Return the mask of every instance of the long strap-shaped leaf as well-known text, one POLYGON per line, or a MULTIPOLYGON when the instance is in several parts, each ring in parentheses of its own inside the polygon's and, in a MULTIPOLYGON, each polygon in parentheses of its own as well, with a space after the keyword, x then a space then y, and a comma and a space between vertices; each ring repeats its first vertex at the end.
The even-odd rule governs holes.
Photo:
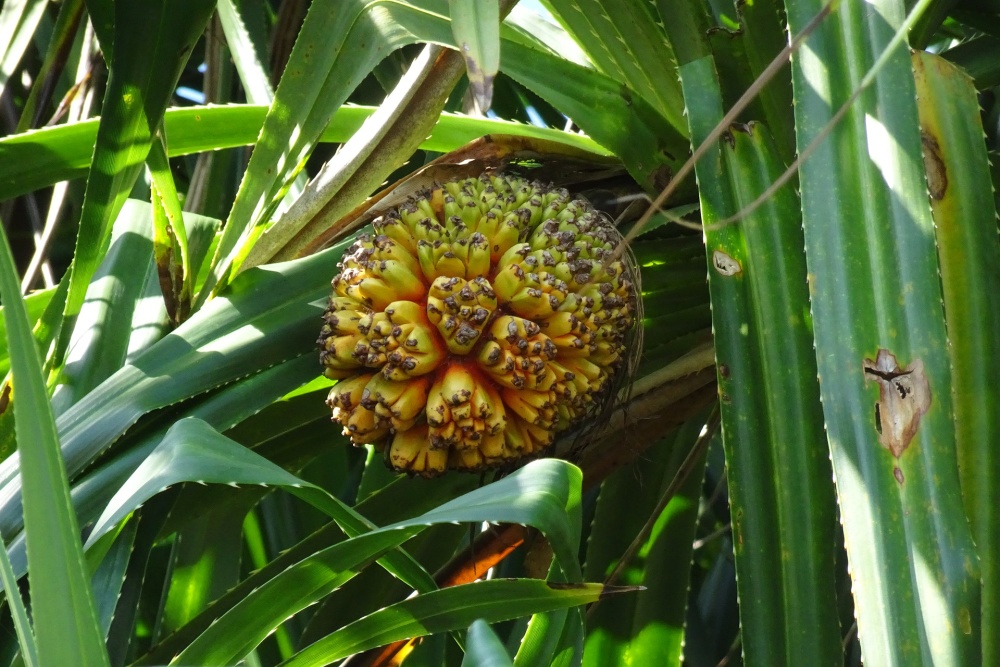
POLYGON ((637 557, 623 571, 622 582, 646 587, 642 595, 614 597, 603 601, 589 612, 584 667, 627 664, 681 665, 693 544, 705 467, 705 452, 698 454, 694 469, 659 515, 650 516, 675 480, 698 439, 704 420, 692 419, 675 434, 667 435, 647 453, 639 481, 634 468, 627 466, 616 471, 602 485, 589 538, 584 576, 588 581, 606 577, 648 520, 656 520, 637 557))
MULTIPOLYGON (((84 176, 90 164, 100 118, 63 125, 58 125, 0 138, 0 200, 5 200, 58 182, 84 176)), ((264 106, 231 104, 224 106, 178 107, 167 110, 163 117, 165 133, 171 139, 167 149, 170 157, 251 144, 256 141, 267 111, 264 106)), ((420 145, 425 151, 450 152, 486 134, 507 134, 553 141, 593 152, 608 152, 587 136, 499 119, 479 118, 446 113, 441 115, 431 133, 420 145)), ((348 140, 376 110, 369 106, 343 106, 331 118, 318 141, 340 143, 348 140)))
MULTIPOLYGON (((105 27, 97 27, 105 52, 110 54, 110 74, 101 122, 97 135, 92 166, 84 199, 65 312, 70 319, 77 315, 83 303, 88 285, 106 248, 113 222, 140 172, 149 151, 154 131, 159 124, 190 52, 214 9, 213 1, 181 2, 174 0, 159 0, 145 3, 114 2, 113 53, 105 27)), ((69 326, 60 334, 63 347, 68 341, 70 331, 69 326)))
MULTIPOLYGON (((800 169, 802 205, 817 354, 825 416, 852 576, 862 653, 867 665, 980 665, 978 567, 960 497, 952 419, 951 381, 934 235, 924 176, 912 71, 905 47, 900 44, 888 57, 871 86, 800 169)), ((886 48, 903 19, 903 3, 896 0, 873 0, 866 3, 840 2, 792 61, 797 141, 800 153, 814 140, 886 48)), ((786 2, 790 31, 796 32, 823 7, 819 0, 786 2)))
MULTIPOLYGON (((209 626, 180 654, 181 664, 225 664, 244 655, 286 618, 312 603, 353 576, 361 568, 408 539, 419 530, 405 530, 430 524, 463 521, 517 522, 537 527, 551 540, 557 560, 573 582, 581 578, 575 555, 579 539, 579 470, 563 461, 548 460, 536 462, 491 487, 482 488, 412 519, 362 535, 367 526, 325 491, 306 483, 268 461, 213 431, 206 423, 191 419, 178 422, 161 444, 117 494, 95 527, 91 543, 164 487, 184 480, 274 485, 284 488, 337 519, 353 539, 314 553, 253 590, 209 626)), ((434 584, 418 586, 425 593, 434 584)))
MULTIPOLYGON (((744 654, 747 665, 835 665, 842 662, 834 578, 834 511, 811 337, 808 327, 808 298, 797 197, 789 186, 779 191, 766 205, 737 225, 714 229, 710 225, 752 201, 784 170, 773 143, 763 125, 734 126, 696 166, 706 234, 724 444, 727 462, 744 654)), ((723 115, 721 94, 711 58, 703 58, 680 67, 693 143, 703 141, 723 115)))
POLYGON ((444 589, 412 598, 385 608, 344 627, 311 645, 284 663, 281 667, 320 667, 352 654, 397 640, 462 628, 477 618, 493 623, 536 612, 566 608, 590 603, 609 592, 600 584, 556 584, 534 579, 494 579, 444 589))
POLYGON ((638 0, 600 0, 585 2, 554 0, 550 5, 598 67, 617 82, 625 85, 647 101, 681 134, 687 130, 682 114, 682 102, 674 68, 674 53, 664 28, 659 22, 654 3, 638 0))
MULTIPOLYGON (((1000 246, 997 242, 995 205, 976 89, 967 74, 941 58, 920 51, 913 56, 926 169, 935 223, 952 366, 956 438, 962 491, 982 569, 982 628, 993 629, 1000 623, 1000 501, 1000 454, 996 448, 1000 438, 1000 387, 995 380, 1000 376, 1000 291, 1000 246)), ((983 665, 1000 664, 1000 634, 987 630, 983 635, 983 665)))
POLYGON ((21 464, 20 476, 26 485, 24 497, 24 520, 29 548, 29 580, 32 596, 32 613, 38 645, 38 657, 40 665, 108 665, 108 658, 98 624, 92 595, 86 575, 76 518, 73 512, 55 424, 41 372, 41 367, 21 298, 19 282, 6 234, 0 228, 0 297, 3 301, 11 359, 11 367, 17 392, 14 406, 21 464))

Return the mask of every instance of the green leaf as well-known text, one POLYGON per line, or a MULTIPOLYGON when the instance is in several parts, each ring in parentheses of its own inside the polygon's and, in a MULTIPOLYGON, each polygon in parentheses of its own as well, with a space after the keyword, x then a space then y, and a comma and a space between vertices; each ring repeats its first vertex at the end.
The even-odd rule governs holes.
POLYGON ((212 602, 239 582, 242 551, 243 519, 257 498, 255 494, 248 498, 242 495, 219 504, 200 516, 195 516, 177 535, 171 561, 170 583, 158 628, 161 635, 174 631, 198 615, 212 602))
POLYGON ((25 484, 24 519, 29 550, 29 583, 31 588, 33 617, 38 645, 38 659, 40 665, 108 665, 108 659, 98 625, 79 540, 79 531, 72 509, 66 475, 59 453, 59 440, 26 312, 20 294, 20 286, 6 234, 0 227, 0 298, 3 302, 13 378, 18 394, 14 404, 19 452, 8 460, 18 462, 20 475, 25 484))
POLYGON ((38 667, 38 651, 33 630, 26 612, 23 599, 18 588, 17 581, 7 554, 6 548, 0 539, 0 581, 7 592, 6 601, 10 608, 23 661, 26 667, 38 667))
POLYGON ((500 62, 499 9, 499 0, 449 0, 450 13, 455 43, 465 59, 470 86, 479 109, 483 114, 490 108, 493 94, 493 81, 499 69, 500 62))
MULTIPOLYGON (((23 302, 26 309, 30 325, 34 327, 48 306, 58 288, 50 288, 33 292, 23 297, 23 302)), ((10 366, 9 349, 7 345, 7 331, 6 318, 0 317, 0 354, 0 376, 6 376, 10 366)), ((0 314, 4 312, 4 307, 0 305, 0 314)))
MULTIPOLYGON (((346 536, 335 523, 331 522, 283 553, 239 583, 236 587, 214 603, 201 615, 156 646, 141 660, 140 664, 163 664, 179 653, 221 617, 255 591, 293 566, 344 540, 346 536)), ((354 507, 368 519, 382 525, 396 522, 431 509, 470 488, 471 477, 449 476, 442 479, 432 480, 400 477, 387 488, 354 507)), ((346 617, 358 602, 347 589, 357 582, 352 579, 349 583, 326 598, 329 603, 340 602, 346 617)), ((363 589, 365 602, 361 607, 375 604, 377 610, 381 605, 371 599, 378 594, 377 590, 363 589)), ((370 574, 374 568, 361 572, 361 578, 370 574)), ((408 594, 413 590, 407 586, 402 595, 408 594)), ((340 628, 342 622, 332 629, 340 628)))
POLYGON ((675 435, 668 436, 649 450, 639 480, 634 469, 623 468, 615 472, 602 486, 588 544, 585 578, 589 580, 606 579, 648 519, 657 522, 634 560, 623 572, 621 583, 644 586, 644 590, 635 595, 612 597, 601 601, 589 615, 584 657, 584 666, 631 664, 681 665, 681 660, 693 542, 704 469, 704 456, 658 518, 649 516, 671 484, 681 464, 698 438, 702 420, 692 420, 675 435))
MULTIPOLYGON (((150 208, 148 203, 129 199, 122 208, 115 225, 109 247, 88 288, 85 301, 75 322, 66 355, 66 362, 53 398, 53 405, 60 415, 69 407, 120 369, 126 362, 134 330, 133 321, 140 313, 142 296, 146 291, 148 282, 152 281, 158 293, 152 262, 153 250, 150 208)), ((151 320, 159 320, 163 312, 147 301, 151 320)))
MULTIPOLYGON (((90 164, 100 120, 88 120, 72 124, 55 126, 0 138, 0 147, 5 159, 0 162, 0 201, 63 181, 84 176, 90 164)), ((167 147, 169 158, 256 143, 266 113, 267 107, 247 105, 171 108, 164 115, 164 129, 170 141, 167 147)), ((477 118, 444 113, 420 148, 430 151, 448 152, 486 134, 507 134, 554 141, 593 152, 607 154, 607 150, 586 136, 498 119, 477 118)), ((343 106, 332 116, 318 141, 340 143, 349 139, 376 108, 361 106, 343 106)))
POLYGON ((572 119, 593 139, 619 157, 639 184, 649 192, 658 192, 681 165, 688 150, 687 139, 647 101, 632 89, 597 71, 578 65, 539 48, 523 44, 516 47, 504 41, 502 55, 502 71, 541 97, 572 119))
MULTIPOLYGON (((1000 246, 997 242, 995 205, 976 89, 967 75, 941 58, 918 51, 913 55, 925 163, 934 219, 948 332, 953 382, 954 415, 959 468, 964 504, 975 541, 982 573, 982 629, 994 628, 1000 620, 1000 523, 996 514, 1000 505, 1000 457, 993 443, 1000 441, 1000 412, 983 407, 997 404, 1000 394, 995 378, 1000 376, 1000 343, 994 333, 1000 328, 1000 246)), ((987 629, 983 633, 983 665, 1000 662, 1000 637, 987 629)))
POLYGON ((8 0, 0 9, 0 35, 4 36, 4 43, 0 50, 0 96, 4 92, 7 82, 13 75, 45 12, 47 3, 42 0, 8 0))
POLYGON ((151 189, 153 213, 153 225, 154 255, 164 297, 171 320, 176 323, 184 321, 188 315, 194 279, 185 223, 178 194, 168 159, 164 134, 160 131, 153 137, 147 159, 147 165, 152 184, 151 189))
MULTIPOLYGON (((70 0, 61 4, 47 47, 42 65, 36 72, 32 72, 34 80, 39 83, 31 86, 28 98, 24 104, 17 127, 18 133, 30 127, 43 125, 43 114, 49 110, 44 107, 39 109, 39 102, 44 99, 47 104, 55 86, 47 85, 59 76, 60 70, 65 67, 69 52, 77 35, 84 10, 84 0, 70 0)), ((0 18, 0 36, 11 34, 4 29, 0 18)), ((5 87, 0 83, 0 95, 5 87)), ((0 74, 3 79, 10 78, 0 74)))
MULTIPOLYGON (((225 664, 244 655, 285 619, 346 582, 367 564, 411 537, 429 524, 475 521, 523 522, 540 528, 564 556, 559 564, 571 573, 577 563, 565 541, 572 530, 573 517, 579 518, 579 508, 572 512, 567 506, 574 495, 571 488, 579 489, 580 477, 578 469, 562 462, 539 460, 488 488, 479 489, 416 518, 365 533, 310 555, 253 590, 201 633, 176 659, 181 664, 225 664)), ((293 487, 288 490, 305 497, 308 485, 298 491, 293 487)), ((148 488, 154 488, 158 485, 151 481, 148 488)))
POLYGON ((1000 38, 990 35, 983 35, 962 43, 946 51, 942 55, 950 61, 964 69, 974 79, 977 89, 984 90, 1000 84, 1000 38))
MULTIPOLYGON (((799 169, 801 197, 817 356, 826 425, 852 578, 861 647, 866 663, 882 665, 981 665, 979 629, 980 588, 978 566, 962 503, 957 469, 950 374, 937 252, 923 166, 912 69, 904 42, 886 51, 904 17, 902 2, 881 0, 865 5, 841 2, 806 41, 792 64, 797 143, 800 154, 824 129, 879 56, 883 64, 867 92, 854 101, 844 117, 799 169), (892 397, 904 387, 901 405, 892 397)), ((786 3, 790 31, 795 34, 824 7, 819 0, 786 3)))
POLYGON ((263 105, 270 105, 274 97, 274 92, 269 80, 266 69, 262 62, 241 14, 241 10, 246 11, 245 3, 238 3, 233 0, 218 0, 218 17, 226 37, 226 41, 248 101, 252 104, 263 105))
MULTIPOLYGON (((192 48, 200 36, 214 8, 214 0, 200 0, 194 3, 176 0, 154 0, 145 3, 115 2, 114 52, 110 60, 110 72, 102 117, 94 146, 93 162, 82 207, 65 312, 67 318, 75 317, 83 304, 87 287, 107 247, 112 224, 141 170, 150 148, 151 142, 192 48)), ((70 333, 62 332, 59 357, 70 333)))
POLYGON ((413 36, 392 23, 391 8, 356 0, 347 1, 319 0, 311 4, 293 48, 226 224, 212 263, 212 271, 196 302, 197 307, 231 280, 265 224, 274 212, 278 200, 292 179, 300 172, 333 112, 345 102, 349 94, 388 52, 413 40, 413 36))
MULTIPOLYGON (((132 546, 132 554, 129 558, 108 633, 108 646, 113 665, 126 665, 126 656, 135 648, 137 630, 143 632, 141 626, 144 622, 145 601, 152 598, 159 607, 164 582, 155 580, 155 567, 158 559, 154 547, 170 508, 170 493, 154 500, 148 505, 138 511, 136 517, 128 523, 134 524, 135 537, 132 546)), ((126 524, 121 533, 127 534, 131 528, 126 524)), ((114 555, 114 548, 109 555, 114 555)))
MULTIPOLYGON (((188 481, 231 485, 250 484, 280 487, 310 503, 335 520, 351 536, 370 530, 372 525, 351 509, 318 487, 304 482, 290 473, 218 433, 206 423, 196 418, 187 418, 179 421, 167 431, 162 441, 114 496, 95 525, 87 543, 88 547, 117 525, 150 498, 169 486, 188 481)), ((417 589, 428 590, 436 587, 432 579, 411 559, 390 558, 392 571, 417 589)))
POLYGON ((433 127, 461 75, 461 62, 457 55, 429 44, 413 61, 407 71, 376 111, 320 170, 274 225, 270 226, 254 243, 243 264, 247 268, 267 262, 286 260, 307 254, 327 237, 330 229, 381 185, 399 166, 408 160, 433 127))
POLYGON ((533 615, 529 621, 514 659, 514 664, 518 667, 539 664, 549 664, 555 655, 561 637, 568 621, 568 611, 563 609, 533 615))
POLYGON ((678 66, 706 56, 712 53, 708 35, 710 29, 717 27, 711 15, 712 6, 700 0, 683 0, 679 2, 672 0, 656 0, 655 4, 669 41, 676 56, 678 66))
POLYGON ((482 619, 490 623, 507 620, 532 613, 571 607, 593 602, 602 595, 604 588, 601 584, 556 584, 534 579, 508 580, 495 579, 433 591, 393 605, 353 623, 311 645, 286 662, 283 667, 318 667, 347 656, 394 641, 467 627, 473 620, 482 619))
MULTIPOLYGON (((836 607, 834 568, 835 515, 815 360, 809 328, 809 304, 798 200, 791 185, 776 192, 763 207, 737 223, 719 228, 711 223, 732 216, 759 196, 785 169, 763 125, 734 125, 696 165, 705 231, 722 422, 730 498, 744 656, 748 665, 841 665, 843 657, 836 607)), ((703 142, 723 116, 721 93, 711 57, 680 67, 693 145, 703 142)))
MULTIPOLYGON (((571 0, 549 0, 552 8, 600 70, 619 84, 623 84, 648 103, 682 136, 686 136, 687 128, 683 116, 683 102, 676 72, 676 60, 671 45, 651 3, 641 0, 603 0, 582 3, 571 0)), ((581 118, 572 116, 577 123, 581 118)))
MULTIPOLYGON (((178 402, 305 353, 314 354, 315 324, 329 292, 329 281, 342 248, 334 248, 303 260, 249 271, 223 296, 215 299, 182 326, 140 354, 59 417, 59 428, 67 470, 75 476, 144 414, 178 402)), ((4 490, 0 504, 0 527, 8 536, 20 529, 20 484, 16 459, 0 462, 0 481, 4 490)), ((296 387, 283 387, 282 394, 296 387)))
POLYGON ((101 628, 105 636, 108 636, 118 603, 121 599, 122 591, 132 554, 136 544, 138 521, 128 522, 117 534, 108 536, 111 544, 99 554, 95 548, 86 554, 90 568, 93 572, 91 582, 95 595, 96 610, 101 628))
POLYGON ((503 644, 490 627, 488 623, 482 620, 476 620, 469 627, 466 640, 465 651, 462 667, 514 667, 510 659, 503 644))
POLYGON ((380 556, 401 544, 418 532, 420 528, 411 528, 406 531, 399 530, 391 532, 378 531, 364 534, 323 550, 287 569, 281 576, 269 581, 249 594, 202 633, 171 661, 172 664, 229 665, 241 659, 287 618, 345 583, 380 556))
MULTIPOLYGON (((788 42, 783 17, 782 3, 778 0, 757 0, 751 3, 742 3, 737 6, 745 49, 751 75, 756 80, 776 56, 784 49, 788 42)), ((780 157, 788 165, 795 158, 795 144, 790 67, 787 63, 760 91, 759 100, 765 116, 756 120, 763 121, 774 138, 780 157)))

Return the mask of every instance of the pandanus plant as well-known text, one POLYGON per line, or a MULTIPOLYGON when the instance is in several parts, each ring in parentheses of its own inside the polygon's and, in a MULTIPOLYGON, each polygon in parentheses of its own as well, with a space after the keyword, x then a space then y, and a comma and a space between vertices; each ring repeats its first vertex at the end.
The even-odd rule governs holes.
POLYGON ((990 152, 997 150, 998 7, 989 0, 545 1, 545 7, 457 0, 265 2, 222 0, 123 2, 9 0, 0 12, 0 294, 3 312, 0 363, 0 576, 6 600, 0 644, 2 665, 318 664, 713 665, 998 665, 998 488, 1000 264, 990 152))

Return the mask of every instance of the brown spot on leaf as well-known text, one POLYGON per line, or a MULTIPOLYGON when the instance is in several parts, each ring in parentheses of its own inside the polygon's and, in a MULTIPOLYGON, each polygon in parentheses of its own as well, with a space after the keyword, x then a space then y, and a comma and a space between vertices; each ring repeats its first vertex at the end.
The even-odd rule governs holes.
POLYGON ((721 274, 725 276, 731 276, 740 273, 742 269, 740 262, 721 250, 714 250, 712 257, 712 263, 715 269, 721 274))
POLYGON ((654 189, 661 191, 667 187, 672 179, 673 175, 673 172, 669 165, 661 165, 654 170, 651 175, 651 179, 654 189))
MULTIPOLYGON (((879 389, 879 399, 875 407, 875 425, 880 443, 898 459, 909 445, 917 431, 921 418, 931 405, 931 392, 922 361, 917 359, 904 368, 900 367, 896 357, 886 349, 880 349, 875 360, 864 359, 865 382, 877 382, 879 389)), ((899 483, 903 482, 901 471, 897 467, 893 473, 899 483)))
POLYGON ((934 136, 926 132, 922 132, 922 145, 925 169, 930 196, 936 200, 941 200, 945 195, 948 185, 948 179, 946 166, 942 157, 940 145, 934 136))

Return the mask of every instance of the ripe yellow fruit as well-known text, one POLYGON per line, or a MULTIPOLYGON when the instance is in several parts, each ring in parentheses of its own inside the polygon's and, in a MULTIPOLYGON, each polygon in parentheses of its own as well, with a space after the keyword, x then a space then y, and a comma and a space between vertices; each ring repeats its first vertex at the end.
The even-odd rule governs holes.
POLYGON ((567 191, 509 175, 487 173, 477 178, 453 180, 420 193, 373 222, 374 235, 362 234, 341 261, 318 342, 326 376, 338 380, 328 399, 334 418, 356 445, 373 444, 393 469, 429 476, 451 469, 478 470, 545 453, 559 433, 593 412, 623 362, 627 333, 636 321, 637 298, 629 255, 610 261, 622 237, 608 219, 584 201, 571 199, 567 191))

